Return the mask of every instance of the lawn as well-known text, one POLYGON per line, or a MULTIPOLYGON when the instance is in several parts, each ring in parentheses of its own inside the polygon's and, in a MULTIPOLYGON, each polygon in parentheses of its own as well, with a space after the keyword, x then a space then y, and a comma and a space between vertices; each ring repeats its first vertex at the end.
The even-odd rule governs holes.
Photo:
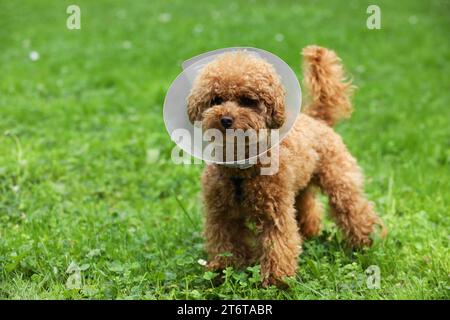
POLYGON ((449 213, 450 203, 450 88, 449 1, 301 1, 54 1, 0 1, 0 298, 5 299, 248 299, 450 299, 449 213), (181 62, 197 54, 213 49, 238 45, 259 47, 275 53, 287 62, 301 79, 300 49, 309 44, 317 44, 337 50, 358 88, 354 100, 355 114, 336 128, 357 158, 366 175, 366 192, 389 228, 389 235, 367 250, 353 252, 345 247, 342 237, 332 222, 327 219, 321 235, 305 243, 297 276, 290 280, 290 290, 259 287, 258 265, 243 271, 227 269, 225 283, 217 287, 213 283, 214 274, 206 272, 197 260, 206 259, 202 238, 202 205, 199 197, 201 165, 174 165, 169 156, 174 145, 165 131, 162 115, 162 105, 167 88, 180 71, 181 62), (81 30, 67 30, 66 25, 66 7, 74 2, 81 7, 81 30), (366 26, 368 4, 377 4, 381 9, 381 30, 369 30, 366 26), (367 286, 366 269, 380 268, 380 287, 367 286))

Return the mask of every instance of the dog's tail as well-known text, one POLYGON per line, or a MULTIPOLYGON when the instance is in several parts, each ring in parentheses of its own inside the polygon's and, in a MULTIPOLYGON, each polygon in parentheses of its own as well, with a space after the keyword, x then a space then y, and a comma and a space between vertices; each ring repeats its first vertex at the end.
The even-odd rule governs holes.
POLYGON ((354 88, 350 81, 346 81, 342 64, 340 59, 334 51, 324 48, 316 46, 309 46, 304 48, 302 53, 304 57, 304 80, 310 95, 311 101, 305 108, 304 112, 314 118, 322 120, 332 127, 339 119, 349 118, 353 110, 351 104, 350 97, 354 88))

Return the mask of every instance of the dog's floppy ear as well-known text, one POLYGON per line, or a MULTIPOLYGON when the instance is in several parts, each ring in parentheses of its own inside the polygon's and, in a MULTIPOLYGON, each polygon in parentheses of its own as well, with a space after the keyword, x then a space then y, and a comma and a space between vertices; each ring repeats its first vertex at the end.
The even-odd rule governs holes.
POLYGON ((208 100, 209 95, 205 92, 196 88, 191 91, 191 92, 187 100, 187 111, 189 119, 192 124, 196 121, 201 121, 202 119, 203 107, 208 100))
POLYGON ((272 109, 272 123, 271 128, 276 129, 280 128, 284 123, 286 118, 285 109, 285 93, 284 89, 281 85, 277 85, 275 91, 274 89, 275 93, 274 105, 272 109))
POLYGON ((190 98, 189 96, 188 101, 187 111, 189 119, 192 124, 196 121, 200 121, 201 115, 201 108, 199 105, 192 101, 191 96, 190 98))
POLYGON ((285 91, 281 84, 277 83, 272 86, 270 94, 268 94, 263 98, 266 104, 267 110, 267 126, 271 129, 278 129, 284 124, 286 116, 285 111, 285 91))

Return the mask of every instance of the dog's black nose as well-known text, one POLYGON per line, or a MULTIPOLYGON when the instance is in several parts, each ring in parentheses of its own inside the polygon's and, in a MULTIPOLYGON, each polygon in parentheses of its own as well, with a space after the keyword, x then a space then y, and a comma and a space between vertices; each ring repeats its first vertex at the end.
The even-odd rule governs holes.
POLYGON ((225 129, 227 129, 231 127, 233 123, 233 119, 231 117, 225 116, 221 118, 220 121, 222 125, 225 129))

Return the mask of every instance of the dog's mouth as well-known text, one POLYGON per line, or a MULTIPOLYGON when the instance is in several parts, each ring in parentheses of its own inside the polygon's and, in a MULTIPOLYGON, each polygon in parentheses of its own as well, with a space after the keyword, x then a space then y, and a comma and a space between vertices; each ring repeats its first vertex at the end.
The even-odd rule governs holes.
POLYGON ((269 148, 271 143, 270 138, 270 131, 266 130, 255 130, 252 128, 246 130, 240 129, 233 129, 219 130, 208 130, 204 131, 204 139, 210 143, 215 150, 215 154, 214 157, 221 162, 233 162, 246 160, 257 157, 261 153, 269 148))
POLYGON ((229 128, 224 128, 224 127, 220 125, 216 125, 210 126, 203 125, 201 129, 205 132, 212 130, 215 130, 220 132, 225 138, 236 136, 240 136, 243 132, 248 134, 253 133, 258 134, 258 133, 261 128, 248 126, 233 126, 229 128))
POLYGON ((261 128, 249 126, 234 126, 229 128, 225 128, 222 126, 217 124, 215 125, 203 125, 202 129, 204 134, 206 138, 214 137, 214 142, 219 145, 222 145, 235 143, 244 143, 245 145, 249 145, 254 143, 258 141, 260 134, 261 129, 265 129, 266 128, 261 128))

